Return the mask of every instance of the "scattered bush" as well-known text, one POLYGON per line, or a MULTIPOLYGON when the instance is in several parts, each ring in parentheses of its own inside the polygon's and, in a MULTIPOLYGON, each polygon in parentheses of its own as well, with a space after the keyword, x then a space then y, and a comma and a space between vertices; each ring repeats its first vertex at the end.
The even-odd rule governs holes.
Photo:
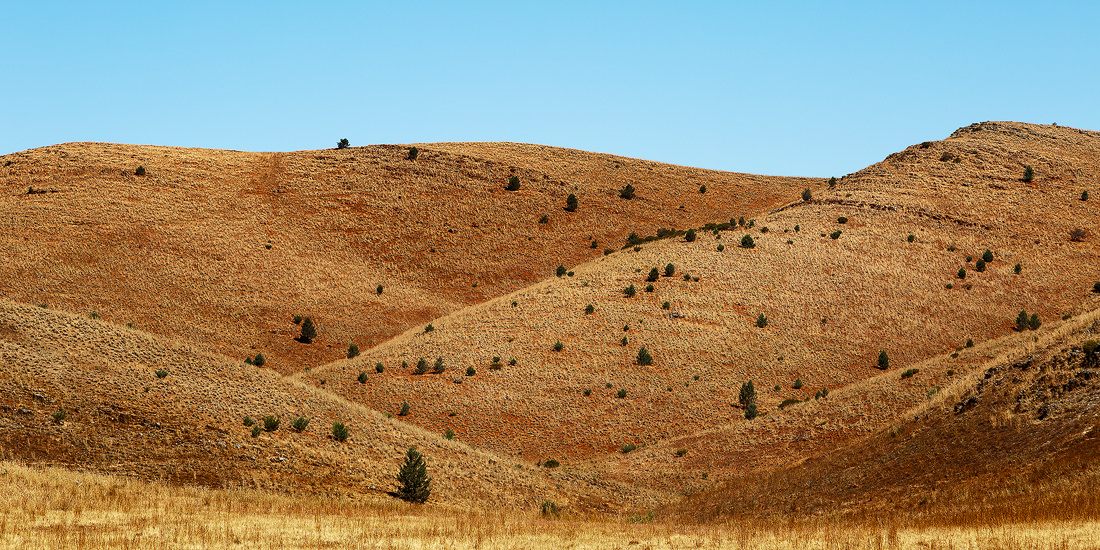
POLYGON ((361 384, 365 384, 368 380, 368 376, 366 372, 362 371, 358 374, 357 379, 357 381, 361 384))
POLYGON ((914 375, 919 372, 919 369, 914 368, 910 368, 905 371, 901 374, 901 378, 904 379, 912 377, 914 375))
POLYGON ((829 188, 833 188, 835 187, 837 183, 837 179, 834 177, 830 177, 829 181, 828 179, 828 184, 829 188))
POLYGON ((646 366, 651 365, 653 361, 653 357, 646 347, 642 346, 639 350, 637 356, 637 362, 639 365, 646 366))
POLYGON ((514 366, 517 364, 517 360, 514 358, 510 358, 509 363, 510 366, 514 366))
POLYGON ((750 235, 747 234, 742 237, 740 245, 742 249, 743 248, 750 249, 755 247, 755 243, 750 235))
POLYGON ((472 366, 468 366, 466 370, 466 374, 469 378, 476 375, 476 369, 472 366))
POLYGON ((303 317, 300 315, 295 315, 293 319, 294 324, 301 324, 303 317))
POLYGON ((559 265, 556 269, 554 274, 558 277, 561 277, 567 274, 567 270, 563 265, 559 265))
POLYGON ((342 138, 338 141, 336 149, 344 149, 349 147, 350 143, 348 139, 346 138, 342 138))
POLYGON ((272 432, 278 429, 281 422, 279 418, 272 415, 268 415, 263 418, 264 430, 268 432, 272 432))
POLYGON ((648 284, 645 288, 646 293, 650 293, 654 292, 655 289, 653 285, 652 284, 648 284))
POLYGON ((626 297, 631 298, 635 297, 636 291, 636 290, 633 284, 632 284, 627 287, 623 291, 626 297))
POLYGON ((1033 331, 1038 329, 1041 325, 1041 321, 1036 313, 1033 313, 1030 318, 1028 322, 1028 328, 1033 331))
POLYGON ((430 323, 425 327, 424 332, 427 333, 431 332, 435 330, 434 326, 430 323))
MULTIPOLYGON (((383 364, 379 362, 380 363, 376 363, 375 368, 376 373, 380 374, 384 372, 385 368, 383 364)), ((407 366, 407 362, 403 364, 407 366)))
POLYGON ((843 216, 839 217, 838 216, 837 222, 840 224, 846 224, 848 220, 848 218, 843 216))
POLYGON ((621 451, 624 455, 625 454, 629 453, 638 448, 639 447, 635 444, 626 444, 621 447, 621 451))
POLYGON ((169 374, 167 370, 159 369, 154 371, 154 372, 158 379, 162 379, 166 377, 169 374))
POLYGON ((679 449, 675 451, 674 456, 679 457, 677 458, 682 457, 686 455, 688 451, 687 449, 679 449))
POLYGON ((1020 274, 1022 270, 1022 267, 1020 263, 1016 263, 1013 269, 1013 270, 1016 275, 1020 274))
POLYGON ((755 402, 749 404, 746 408, 745 414, 745 418, 749 420, 756 418, 758 415, 758 411, 757 406, 755 402))
POLYGON ((559 352, 563 350, 564 346, 564 344, 559 340, 558 340, 553 344, 552 348, 555 352, 559 352))
POLYGON ((701 194, 705 194, 707 189, 705 185, 701 185, 699 189, 699 193, 701 194))
POLYGON ((725 248, 723 244, 719 244, 718 246, 717 244, 717 251, 720 252, 724 251, 724 247, 725 248))
POLYGON ((1029 165, 1025 165, 1023 174, 1022 181, 1029 182, 1033 181, 1034 176, 1034 172, 1033 168, 1029 165))
POLYGON ((617 397, 621 399, 625 398, 628 392, 624 389, 619 389, 617 393, 617 397))
POLYGON ((594 307, 592 304, 588 304, 584 310, 585 315, 590 315, 595 312, 594 311, 594 307))
POLYGON ((689 229, 686 234, 684 239, 688 242, 692 242, 696 240, 696 233, 695 229, 689 229))
POLYGON ((834 240, 838 239, 841 235, 842 231, 841 233, 840 229, 829 234, 830 238, 834 240))
POLYGON ((915 235, 911 234, 910 234, 908 235, 907 236, 907 242, 912 243, 915 241, 915 235))
POLYGON ((591 395, 591 389, 587 389, 583 390, 583 395, 586 396, 586 397, 591 395))
POLYGON ((247 426, 246 427, 255 425, 254 424, 254 420, 249 416, 245 416, 243 420, 243 425, 247 426))
POLYGON ((812 198, 812 194, 810 189, 809 188, 805 188, 803 192, 801 193, 801 197, 802 201, 810 201, 812 198))
POLYGON ((803 383, 800 378, 796 378, 796 380, 793 385, 794 390, 795 389, 800 389, 803 387, 803 383))
POLYGON ((407 401, 403 401, 399 410, 398 416, 405 416, 409 414, 411 408, 407 401))
POLYGON ((516 191, 520 189, 520 182, 518 177, 514 175, 510 177, 508 182, 506 186, 506 190, 511 191, 516 191))
POLYGON ((251 431, 251 435, 253 438, 258 437, 263 430, 261 426, 257 425, 253 427, 251 431))
POLYGON ((428 477, 426 471, 426 464, 422 454, 417 451, 415 447, 410 447, 407 452, 404 464, 400 468, 396 478, 400 486, 397 492, 400 499, 415 503, 424 503, 430 496, 432 478, 428 477))
POLYGON ((415 370, 415 374, 421 375, 427 373, 428 369, 428 364, 424 358, 420 358, 417 363, 415 370))
POLYGON ((747 407, 756 401, 756 392, 752 381, 751 380, 742 384, 739 394, 739 402, 743 407, 747 407))
POLYGON ((1018 315, 1016 323, 1015 329, 1020 332, 1027 330, 1028 326, 1029 320, 1028 316, 1025 310, 1021 310, 1018 315))
POLYGON ((146 174, 146 170, 143 166, 139 166, 135 171, 135 175, 140 176, 145 176, 146 174))
POLYGON ((549 219, 548 215, 543 214, 538 221, 538 223, 543 224, 549 223, 549 219))
POLYGON ((347 354, 347 358, 350 359, 357 357, 360 353, 359 349, 357 345, 351 342, 348 347, 347 354))
POLYGON ((51 414, 55 424, 62 424, 67 417, 67 412, 63 409, 59 409, 59 410, 51 414))
POLYGON ((445 439, 449 440, 453 440, 455 436, 455 432, 451 428, 447 428, 443 434, 445 439))
POLYGON ((692 279, 692 277, 688 274, 684 274, 683 276, 683 280, 686 281, 691 281, 692 279))
POLYGON ((957 273, 957 277, 960 279, 965 279, 966 277, 966 273, 965 268, 960 268, 958 272, 957 273))
POLYGON ((445 366, 442 357, 437 357, 433 365, 432 372, 436 374, 442 374, 445 370, 445 366))
POLYGON ((968 338, 968 339, 965 344, 966 349, 967 348, 970 348, 974 346, 974 343, 972 339, 968 338))
POLYGON ((592 240, 589 247, 591 249, 596 249, 598 248, 598 244, 597 240, 592 240))
POLYGON ((629 200, 635 197, 635 190, 633 186, 628 184, 621 189, 619 195, 621 198, 629 200))
POLYGON ((1086 231, 1080 228, 1076 228, 1070 231, 1070 240, 1074 242, 1080 242, 1084 240, 1087 235, 1086 231))
POLYGON ((761 312, 756 319, 756 326, 759 328, 763 328, 767 326, 768 322, 768 318, 761 312))
POLYGON ((565 210, 571 212, 575 212, 578 207, 578 200, 575 194, 570 193, 567 198, 565 210))
POLYGON ((802 402, 800 399, 790 398, 784 400, 778 405, 779 409, 783 409, 788 406, 802 402))
POLYGON ((557 460, 552 458, 548 458, 547 460, 543 462, 543 467, 548 468, 556 468, 560 466, 560 462, 557 460))
POLYGON ((545 519, 559 519, 561 510, 555 502, 548 500, 544 500, 541 505, 541 516, 545 519))
POLYGON ((665 310, 669 310, 670 308, 670 302, 668 301, 664 301, 662 304, 661 308, 665 310))
POLYGON ((983 252, 983 253, 981 257, 982 259, 983 260, 987 263, 994 261, 994 256, 991 250, 987 249, 983 252))
POLYGON ((628 339, 625 335, 621 340, 620 342, 623 347, 624 345, 624 347, 628 345, 628 339))
POLYGON ((883 349, 878 356, 877 364, 877 368, 881 370, 887 370, 889 367, 889 358, 886 352, 883 349))
POLYGON ((986 263, 984 260, 980 259, 975 263, 975 271, 980 272, 984 272, 986 268, 986 263))
POLYGON ((316 329, 311 317, 306 316, 303 321, 301 327, 300 335, 298 339, 300 342, 308 344, 311 343, 316 336, 316 329))
POLYGON ((309 418, 298 416, 292 423, 292 427, 296 432, 300 433, 304 431, 310 422, 309 418))
POLYGON ((349 436, 349 432, 347 428, 344 423, 340 422, 333 422, 331 431, 333 438, 339 442, 343 442, 347 440, 349 436))
POLYGON ((794 231, 797 232, 801 231, 800 230, 800 225, 796 224, 794 227, 794 231))

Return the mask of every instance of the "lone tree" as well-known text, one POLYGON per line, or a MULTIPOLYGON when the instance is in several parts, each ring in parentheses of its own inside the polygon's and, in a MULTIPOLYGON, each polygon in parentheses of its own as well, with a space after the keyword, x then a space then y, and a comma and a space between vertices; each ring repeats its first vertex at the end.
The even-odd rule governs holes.
POLYGON ((312 318, 307 316, 304 319, 301 326, 301 331, 298 340, 303 343, 310 344, 317 334, 312 318))
POLYGON ((982 255, 982 260, 988 263, 994 261, 994 256, 991 250, 987 249, 986 249, 982 255))
POLYGON ((763 328, 767 326, 768 322, 768 318, 762 313, 760 313, 757 318, 756 323, 757 328, 763 328))
POLYGON ((637 361, 639 365, 646 366, 651 365, 653 361, 653 358, 650 352, 644 346, 639 349, 637 357, 637 361))
POLYGON ((879 353, 878 359, 878 363, 877 368, 881 370, 887 370, 889 367, 889 358, 886 352, 884 350, 879 353))
POLYGON ((348 139, 347 138, 343 138, 338 141, 337 145, 337 149, 344 149, 349 147, 350 143, 348 139))
POLYGON ((675 266, 671 263, 669 263, 665 266, 664 273, 666 277, 670 277, 674 275, 675 273, 675 266))
POLYGON ((414 147, 410 147, 408 151, 407 159, 415 161, 417 159, 419 152, 418 148, 414 147))
POLYGON ((424 503, 430 496, 432 478, 428 477, 426 471, 426 464, 422 454, 413 446, 408 449, 404 463, 397 474, 396 479, 400 484, 397 495, 403 500, 416 503, 424 503))
POLYGON ((620 197, 629 200, 635 197, 635 190, 633 186, 628 184, 620 190, 620 197))
POLYGON ((1022 181, 1029 182, 1033 181, 1034 176, 1034 172, 1033 168, 1029 165, 1025 165, 1023 174, 1022 181))
POLYGON ((571 212, 575 212, 578 207, 578 200, 575 194, 571 194, 567 197, 565 210, 571 212))
POLYGON ((751 380, 742 384, 739 396, 739 403, 747 409, 750 405, 754 405, 756 401, 756 392, 752 381, 751 380))
POLYGON ((750 249, 755 247, 755 243, 751 236, 746 234, 741 240, 740 246, 743 248, 750 249))
POLYGON ((801 197, 803 201, 810 201, 812 198, 812 194, 810 189, 809 188, 805 188, 803 192, 801 193, 801 197))
POLYGON ((520 189, 520 182, 518 177, 513 175, 509 179, 507 186, 506 185, 506 190, 511 191, 516 191, 520 189))
POLYGON ((692 242, 696 240, 696 233, 694 228, 688 230, 685 236, 685 240, 688 242, 692 242))

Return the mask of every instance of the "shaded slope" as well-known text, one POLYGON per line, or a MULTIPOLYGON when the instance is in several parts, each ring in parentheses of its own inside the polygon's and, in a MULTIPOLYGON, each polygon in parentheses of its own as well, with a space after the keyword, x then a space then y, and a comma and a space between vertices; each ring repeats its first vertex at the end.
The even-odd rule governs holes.
POLYGON ((106 319, 187 340, 238 358, 263 352, 270 368, 286 373, 342 356, 350 342, 366 349, 414 325, 550 277, 557 265, 571 266, 618 247, 629 232, 651 233, 659 226, 681 227, 715 221, 782 202, 812 183, 809 179, 764 177, 696 169, 540 146, 508 144, 507 150, 526 152, 519 160, 488 145, 476 156, 422 146, 418 160, 408 160, 406 147, 380 145, 339 150, 263 153, 73 142, 0 157, 0 248, 9 260, 0 267, 0 294, 13 299, 83 313, 97 312, 106 319), (293 342, 299 329, 290 321, 296 314, 313 316, 319 328, 318 342, 309 347, 293 342), (619 199, 618 190, 629 183, 638 189, 635 200, 619 199), (529 159, 543 155, 569 158, 562 166, 529 159), (577 212, 563 211, 569 193, 580 198, 577 212), (521 189, 512 193, 502 189, 512 175, 520 179, 521 189), (133 175, 139 164, 147 170, 144 176, 133 175))

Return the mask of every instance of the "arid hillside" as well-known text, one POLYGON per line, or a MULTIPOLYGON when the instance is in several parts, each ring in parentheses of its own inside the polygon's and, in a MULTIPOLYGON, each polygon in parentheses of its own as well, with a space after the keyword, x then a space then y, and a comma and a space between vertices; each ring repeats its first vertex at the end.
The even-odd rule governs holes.
MULTIPOLYGON (((1098 306, 1091 284, 1100 278, 1099 213, 1081 191, 1100 193, 1100 134, 1061 127, 1006 123, 986 123, 959 130, 946 140, 915 145, 804 199, 750 216, 756 223, 728 230, 698 231, 694 241, 679 237, 648 242, 572 267, 573 275, 550 279, 433 321, 432 330, 419 326, 350 360, 340 360, 300 376, 374 409, 396 412, 404 401, 412 405, 406 420, 441 434, 449 428, 463 441, 535 462, 550 458, 570 462, 621 453, 623 446, 644 446, 733 424, 750 433, 784 423, 780 403, 838 390, 879 376, 878 355, 885 350, 892 373, 938 357, 949 362, 933 376, 919 378, 919 396, 881 404, 854 399, 814 422, 836 424, 828 439, 772 451, 769 461, 735 462, 702 458, 698 464, 723 463, 724 474, 781 464, 873 432, 950 380, 945 371, 968 372, 966 359, 948 356, 970 340, 978 345, 1012 334, 1021 309, 1049 326, 1066 315, 1098 306), (753 380, 761 418, 748 422, 738 400, 742 383, 753 380), (651 365, 639 364, 642 346, 654 357, 651 365), (427 374, 413 373, 421 357, 429 364, 427 374), (1022 181, 1026 165, 1034 167, 1032 181, 1022 181), (434 374, 431 367, 440 357, 444 373, 434 374), (746 234, 755 242, 751 248, 740 246, 746 234), (1070 231, 1080 228, 1085 236, 1075 240, 1070 231), (658 280, 646 281, 655 267, 658 280)), ((628 476, 656 483, 673 483, 661 469, 637 467, 628 476)), ((793 425, 780 436, 794 441, 812 436, 813 432, 793 425)), ((728 453, 744 452, 745 438, 729 442, 728 453)), ((691 484, 669 490, 694 492, 691 484)))
POLYGON ((276 372, 201 351, 190 345, 69 313, 56 311, 0 300, 0 452, 3 458, 169 482, 227 488, 251 488, 283 493, 324 495, 370 501, 391 501, 387 493, 398 488, 394 478, 408 446, 416 446, 427 458, 434 487, 430 503, 461 508, 492 506, 534 509, 546 498, 589 512, 615 512, 626 493, 650 502, 643 492, 607 483, 596 483, 560 473, 547 474, 527 465, 432 434, 283 377, 276 372), (344 442, 333 438, 332 423, 341 421, 350 433, 344 442), (300 432, 293 425, 299 416, 309 420, 300 432), (269 432, 266 416, 276 417, 280 423, 269 432), (247 416, 255 421, 251 427, 243 423, 247 416))
POLYGON ((823 180, 755 176, 675 166, 615 156, 521 144, 468 144, 422 145, 414 161, 402 145, 284 153, 260 153, 94 143, 69 143, 0 156, 0 246, 7 260, 0 267, 0 294, 14 300, 87 314, 172 337, 237 358, 263 353, 267 367, 285 374, 343 357, 352 342, 364 350, 421 323, 551 277, 558 265, 570 267, 619 248, 630 231, 648 234, 660 227, 687 227, 771 208, 791 200, 805 187, 821 187, 823 180), (319 335, 312 345, 298 344, 294 315, 312 316, 319 335), (633 200, 619 198, 626 184, 636 188, 633 200), (575 211, 564 210, 570 193, 578 197, 575 211), (519 180, 518 191, 504 189, 512 176, 519 180))

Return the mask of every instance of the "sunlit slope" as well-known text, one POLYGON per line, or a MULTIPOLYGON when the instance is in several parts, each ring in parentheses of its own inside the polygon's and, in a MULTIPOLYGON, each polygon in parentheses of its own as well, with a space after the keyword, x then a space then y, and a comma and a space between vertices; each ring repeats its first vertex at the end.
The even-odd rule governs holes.
MULTIPOLYGON (((946 140, 914 146, 816 193, 811 199, 753 215, 755 226, 717 234, 701 230, 693 243, 682 237, 646 243, 572 268, 574 275, 556 278, 433 321, 432 332, 420 326, 350 361, 339 361, 303 377, 372 408, 397 412, 403 400, 412 406, 407 420, 439 433, 451 428, 464 441, 535 461, 550 457, 577 460, 702 431, 718 425, 747 422, 737 400, 742 382, 753 380, 762 413, 776 416, 783 400, 811 398, 824 387, 832 391, 875 376, 879 351, 887 351, 892 369, 950 353, 970 339, 979 343, 1010 334, 1021 308, 1050 324, 1092 298, 1092 282, 1100 278, 1100 259, 1094 236, 1098 218, 1092 201, 1080 201, 1081 192, 1097 182, 1098 134, 1063 128, 1010 123, 988 123, 959 131, 946 140), (446 368, 443 374, 412 374, 421 356, 430 364, 440 356, 446 368), (662 272, 651 293, 644 290, 652 267, 662 272), (652 366, 637 364, 642 345, 654 355, 652 366), (1080 227, 1088 234, 1081 242, 1071 241, 1070 230, 1080 227), (1025 163, 1034 166, 1033 182, 1021 181, 1025 163), (977 264, 987 249, 993 256, 981 272, 977 264), (740 247, 744 234, 753 237, 754 248, 740 247), (676 268, 672 277, 662 276, 669 262, 676 268), (500 370, 490 368, 494 356, 502 358, 500 370), (631 299, 623 291, 632 284, 637 292, 631 299), (768 319, 765 327, 756 326, 761 313, 768 319)), ((904 408, 857 408, 842 411, 860 417, 832 445, 877 429, 904 408)))
POLYGON ((550 275, 558 265, 570 266, 601 256, 606 248, 617 249, 630 231, 648 234, 660 226, 687 227, 781 205, 807 186, 820 187, 824 180, 756 176, 697 169, 543 146, 482 144, 476 156, 422 144, 417 160, 410 160, 407 146, 376 146, 284 153, 263 153, 95 143, 69 143, 0 156, 0 246, 7 260, 0 266, 0 293, 15 300, 89 314, 188 341, 240 359, 263 352, 269 368, 286 373, 342 357, 351 343, 365 349, 425 321, 524 287, 550 275), (311 316, 319 329, 313 345, 298 344, 294 315, 311 316), (619 198, 619 191, 628 184, 637 190, 633 201, 619 198), (576 194, 579 208, 565 212, 567 195, 576 194), (504 190, 511 176, 520 180, 519 191, 504 190))

